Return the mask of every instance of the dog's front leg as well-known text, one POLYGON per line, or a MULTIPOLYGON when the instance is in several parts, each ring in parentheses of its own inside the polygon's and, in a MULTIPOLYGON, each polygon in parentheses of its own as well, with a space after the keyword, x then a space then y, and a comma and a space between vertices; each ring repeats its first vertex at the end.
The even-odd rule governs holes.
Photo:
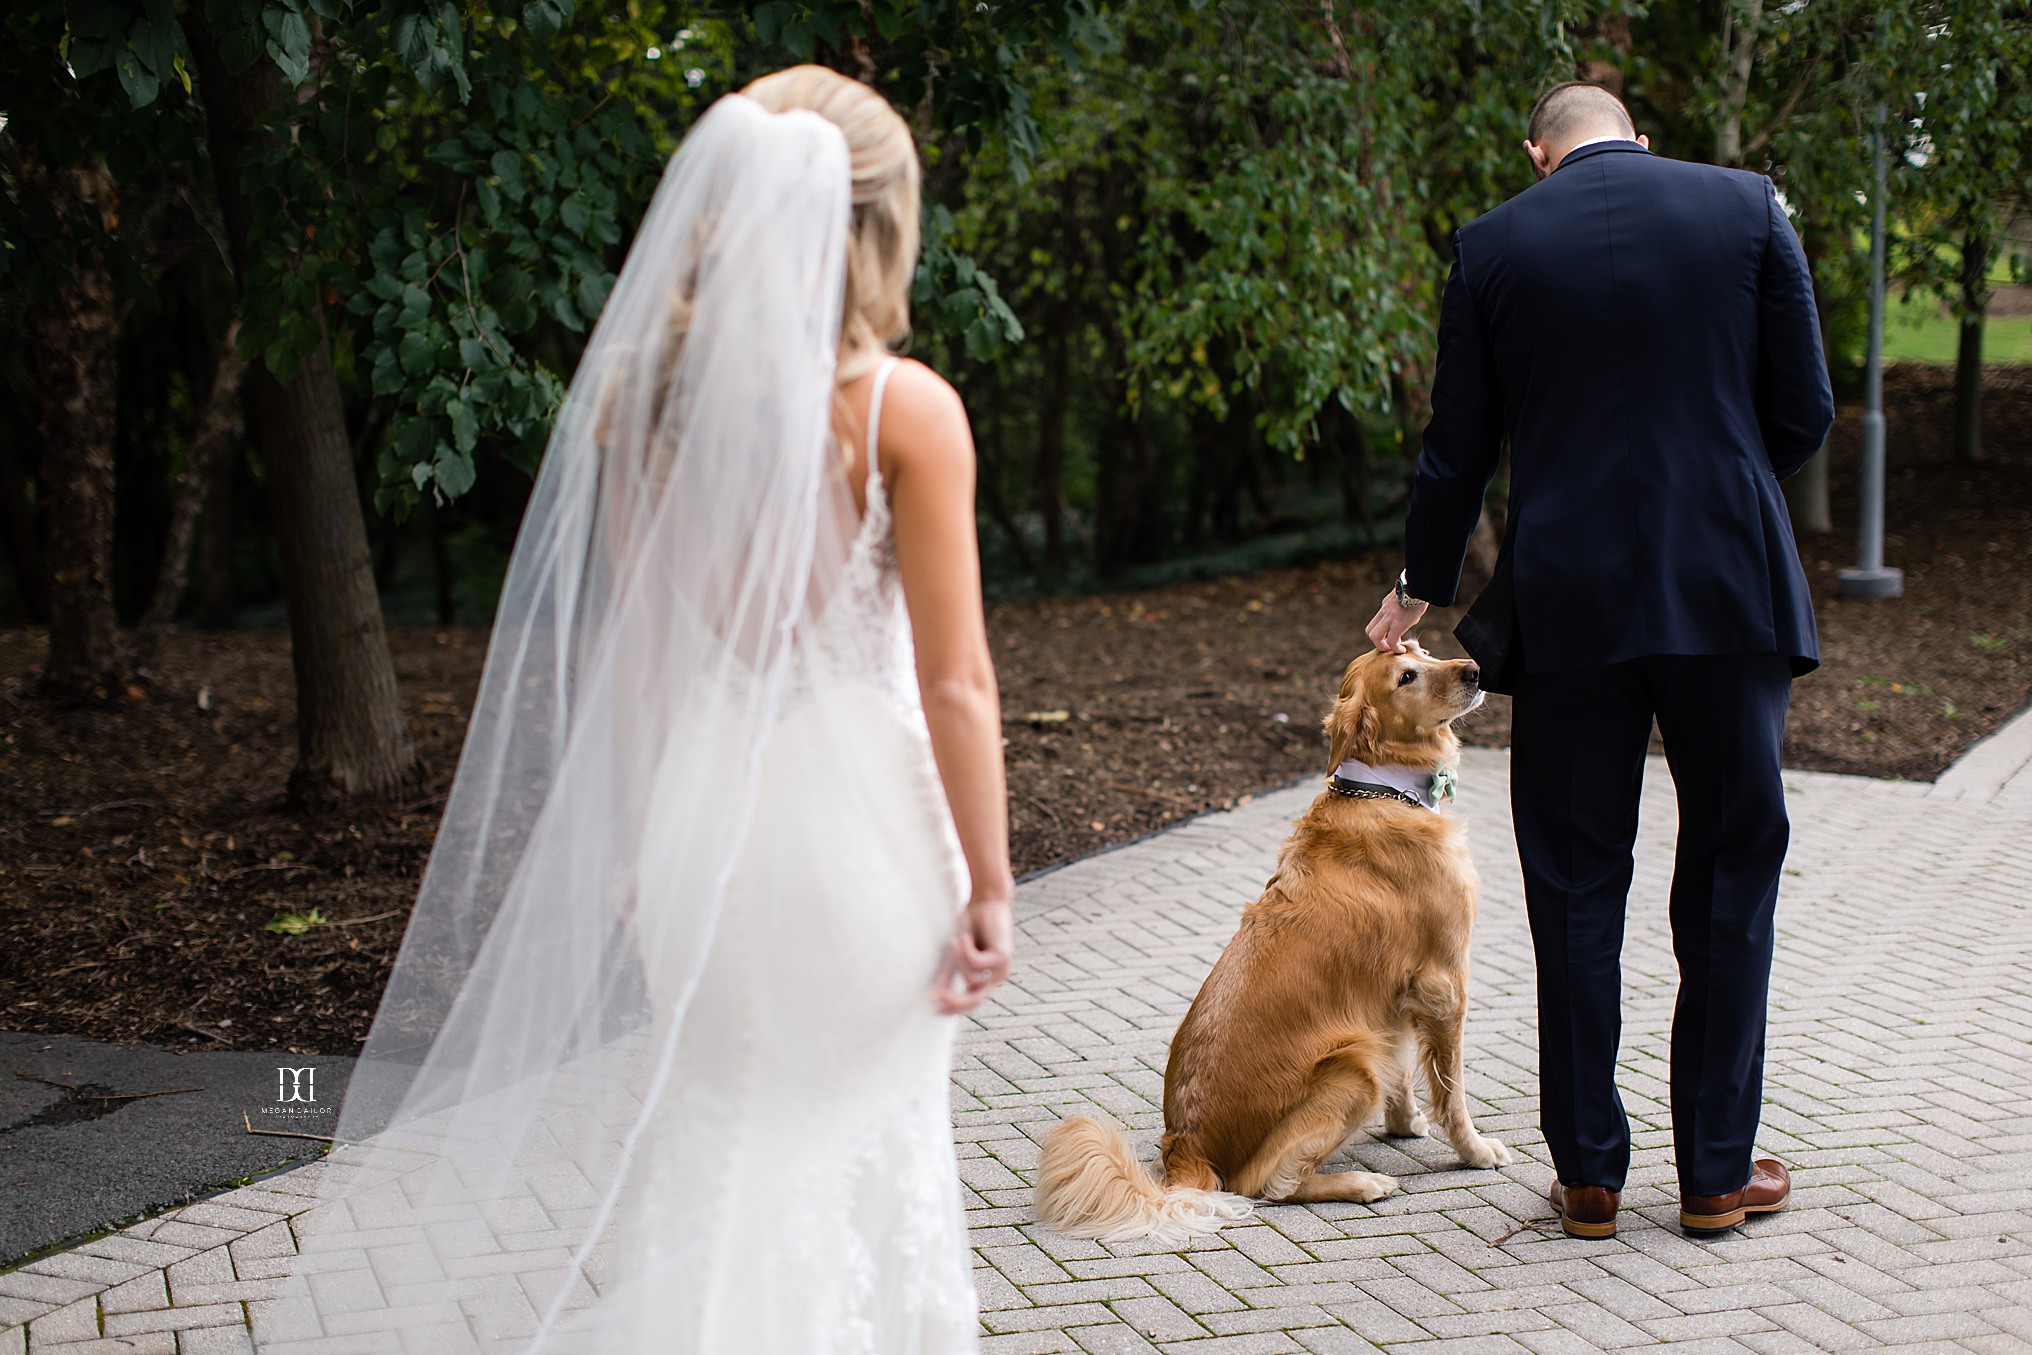
POLYGON ((1473 1125, 1465 1097, 1463 1028, 1466 1008, 1464 972, 1457 976, 1423 976, 1415 983, 1409 1016, 1417 1033, 1429 1092, 1429 1103, 1446 1137, 1468 1167, 1486 1169, 1510 1163, 1514 1156, 1506 1145, 1480 1135, 1473 1125))

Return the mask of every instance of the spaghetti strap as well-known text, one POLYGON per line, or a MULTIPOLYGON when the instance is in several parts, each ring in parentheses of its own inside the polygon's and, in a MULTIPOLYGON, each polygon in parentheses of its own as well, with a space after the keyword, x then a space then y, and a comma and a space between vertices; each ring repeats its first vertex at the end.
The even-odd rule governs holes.
POLYGON ((881 363, 876 371, 871 392, 866 431, 865 453, 867 478, 870 483, 879 483, 881 479, 878 450, 879 444, 879 424, 882 401, 888 378, 900 360, 897 356, 889 356, 881 363))

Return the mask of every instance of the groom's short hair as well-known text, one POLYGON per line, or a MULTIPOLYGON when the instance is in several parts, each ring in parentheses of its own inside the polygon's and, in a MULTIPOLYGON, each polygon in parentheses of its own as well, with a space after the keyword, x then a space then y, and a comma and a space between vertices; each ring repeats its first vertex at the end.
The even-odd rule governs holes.
POLYGON ((1560 83, 1547 90, 1533 106, 1528 120, 1527 138, 1537 146, 1570 142, 1581 131, 1620 131, 1634 139, 1634 125, 1623 102, 1604 86, 1592 82, 1575 80, 1560 83))

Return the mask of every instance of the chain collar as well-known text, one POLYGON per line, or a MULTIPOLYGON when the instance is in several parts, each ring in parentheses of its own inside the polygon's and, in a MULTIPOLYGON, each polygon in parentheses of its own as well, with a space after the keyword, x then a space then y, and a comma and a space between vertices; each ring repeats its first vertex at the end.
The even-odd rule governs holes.
POLYGON ((1370 783, 1352 781, 1335 773, 1326 778, 1328 789, 1338 795, 1349 798, 1363 798, 1396 800, 1422 808, 1429 808, 1422 799, 1411 793, 1391 787, 1370 783))

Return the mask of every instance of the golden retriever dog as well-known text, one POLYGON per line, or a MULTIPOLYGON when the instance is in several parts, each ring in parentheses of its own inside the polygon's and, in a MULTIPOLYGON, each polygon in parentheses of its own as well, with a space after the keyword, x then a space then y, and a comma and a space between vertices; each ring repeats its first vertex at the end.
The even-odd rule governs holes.
POLYGON ((1436 808, 1458 764, 1459 740, 1451 722, 1480 705, 1479 671, 1470 660, 1436 660, 1412 642, 1405 653, 1370 652, 1348 664, 1326 725, 1334 773, 1281 848, 1276 870, 1207 978, 1173 1038, 1165 1080, 1161 1183, 1142 1167, 1119 1128, 1081 1116, 1056 1125, 1043 1148, 1036 1193, 1040 1219, 1069 1234, 1109 1241, 1149 1238, 1179 1242, 1247 1215, 1250 1197, 1284 1202, 1373 1201, 1397 1189, 1393 1177, 1358 1170, 1322 1175, 1319 1166, 1378 1113, 1390 1135, 1419 1136, 1428 1130, 1413 1098, 1413 1064, 1422 1069, 1433 1119, 1468 1167, 1491 1168, 1512 1161, 1509 1149, 1475 1131, 1464 1096, 1462 1034, 1478 881, 1459 822, 1436 808))

